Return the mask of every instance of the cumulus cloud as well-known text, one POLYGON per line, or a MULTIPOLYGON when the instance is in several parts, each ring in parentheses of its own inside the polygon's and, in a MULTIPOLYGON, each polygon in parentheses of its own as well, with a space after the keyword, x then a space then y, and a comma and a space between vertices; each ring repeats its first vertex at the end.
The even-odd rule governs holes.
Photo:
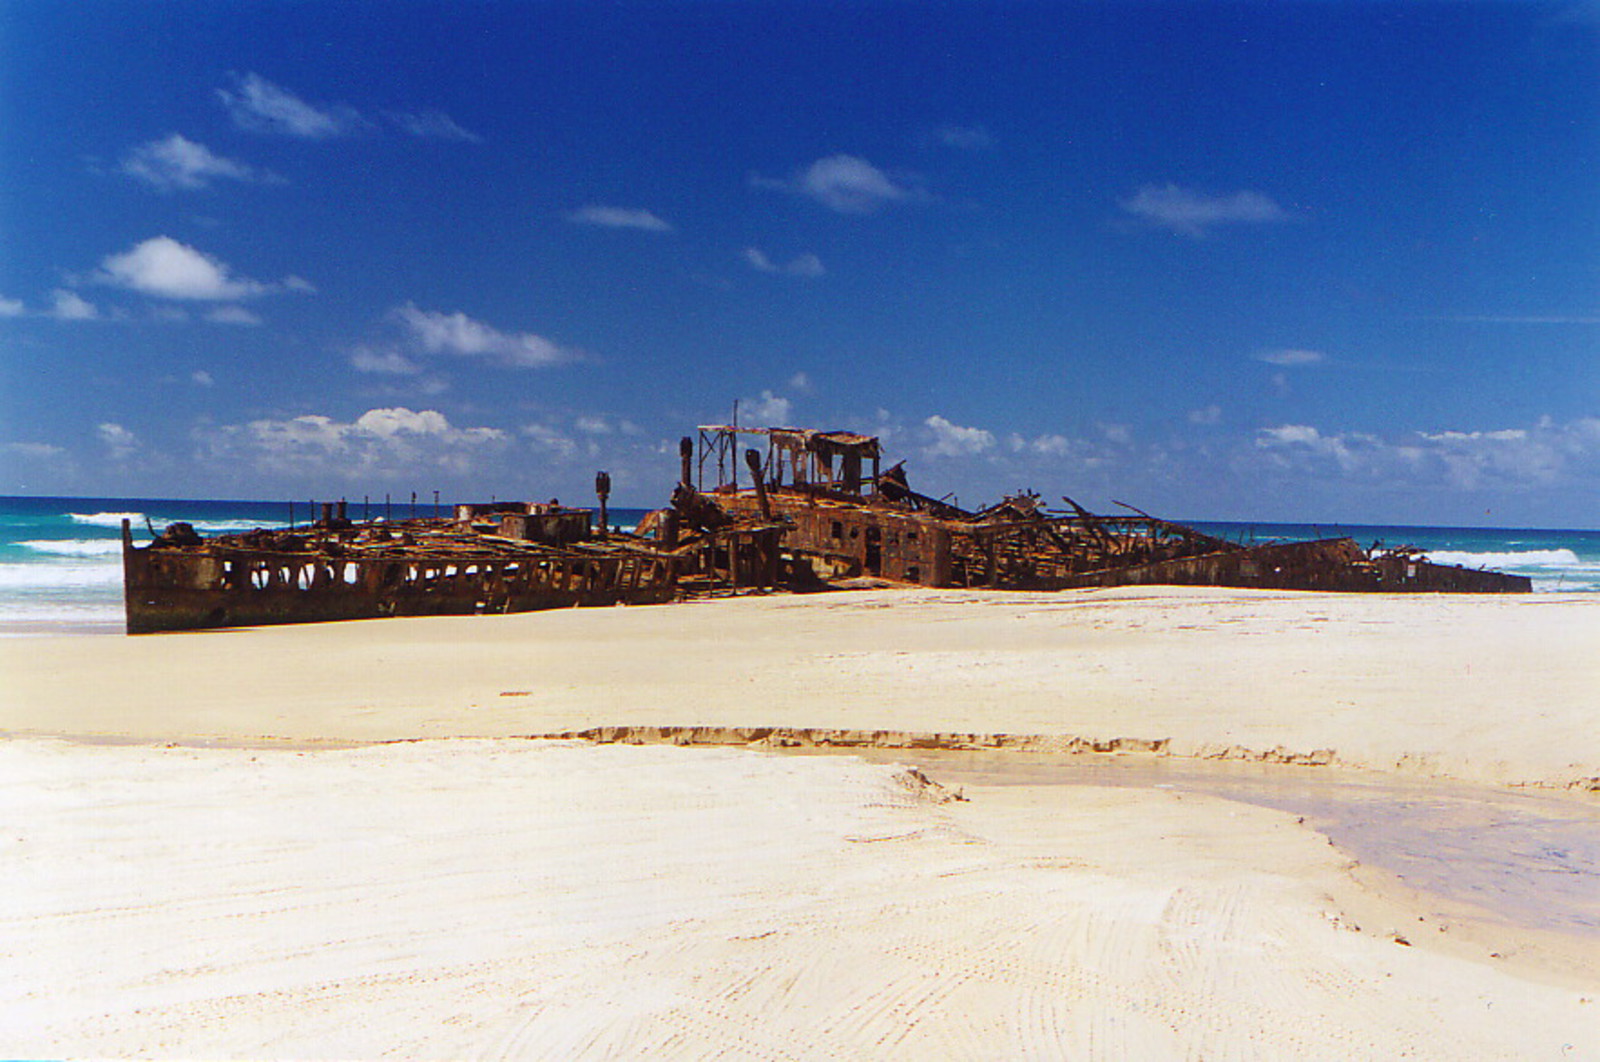
POLYGON ((220 306, 206 314, 206 320, 213 323, 243 326, 258 326, 262 324, 262 320, 258 315, 243 307, 235 305, 220 306))
POLYGON ((1600 418, 1583 418, 1561 426, 1547 420, 1533 427, 1488 430, 1421 432, 1391 440, 1359 432, 1325 432, 1312 425, 1290 424, 1260 429, 1254 448, 1272 470, 1384 483, 1402 489, 1450 488, 1460 490, 1494 489, 1512 492, 1555 484, 1566 479, 1593 478, 1600 473, 1600 418))
POLYGON ((933 415, 924 420, 924 426, 932 432, 933 443, 924 450, 930 456, 960 457, 977 455, 993 448, 996 442, 995 436, 990 432, 979 428, 959 426, 940 415, 933 415))
POLYGON ((640 428, 628 419, 613 420, 603 415, 584 415, 576 418, 574 422, 574 429, 590 436, 613 435, 618 434, 631 436, 639 434, 640 428))
POLYGON ((50 444, 31 442, 13 442, 0 445, 0 451, 15 457, 33 461, 44 461, 64 457, 66 453, 64 448, 50 444))
POLYGON ((1191 424, 1203 426, 1211 426, 1219 424, 1222 418, 1222 411, 1220 406, 1213 404, 1189 412, 1186 417, 1187 421, 1191 424))
POLYGON ((215 380, 209 372, 202 370, 198 370, 191 373, 190 378, 191 382, 197 386, 208 388, 214 386, 215 380))
POLYGON ((1053 457, 1064 457, 1070 454, 1076 447, 1073 441, 1065 436, 1052 433, 1040 435, 1030 439, 1013 432, 1007 439, 1007 445, 1014 453, 1053 457))
POLYGON ((330 139, 352 134, 369 127, 370 123, 353 108, 343 105, 314 106, 253 72, 235 77, 233 89, 217 89, 217 95, 238 127, 252 132, 308 139, 330 139))
POLYGON ((532 333, 505 333, 458 312, 450 314, 423 310, 410 302, 392 311, 390 317, 401 326, 410 342, 423 352, 480 358, 506 367, 519 368, 541 368, 571 360, 575 355, 550 340, 532 333))
POLYGON ((1213 195, 1190 190, 1170 183, 1163 186, 1145 184, 1136 194, 1120 203, 1123 210, 1148 222, 1194 238, 1205 237, 1214 227, 1231 224, 1255 224, 1281 222, 1290 216, 1272 199, 1258 192, 1241 191, 1228 195, 1213 195))
POLYGON ((75 293, 61 288, 52 292, 52 305, 47 316, 60 320, 80 321, 98 319, 100 315, 96 307, 75 293))
POLYGON ((121 161, 122 172, 162 190, 193 190, 206 188, 216 179, 250 181, 264 179, 254 169, 240 162, 216 155, 203 145, 175 133, 164 139, 151 141, 135 148, 121 161))
POLYGON ((121 461, 132 455, 138 448, 139 443, 135 434, 119 424, 112 422, 98 424, 96 431, 98 437, 107 448, 112 459, 116 461, 121 461))
POLYGON ((836 212, 850 214, 871 214, 889 205, 921 198, 921 193, 909 184, 897 181, 866 160, 856 156, 839 154, 820 159, 787 180, 756 178, 753 182, 759 187, 772 188, 806 196, 836 212))
POLYGON ((350 364, 356 371, 371 374, 408 376, 420 374, 423 370, 422 366, 394 348, 377 348, 363 345, 358 347, 351 353, 350 364))
POLYGON ((598 205, 589 205, 566 214, 568 220, 574 223, 616 229, 633 229, 652 232, 671 232, 675 227, 648 210, 598 205))
POLYGON ((775 262, 759 248, 751 247, 744 250, 743 257, 751 267, 761 272, 814 278, 824 275, 826 271, 819 257, 810 253, 799 255, 785 264, 775 262))
POLYGON ((385 118, 400 131, 417 138, 472 143, 482 143, 482 137, 461 126, 449 114, 437 109, 426 109, 418 112, 405 112, 393 111, 385 112, 385 118))
POLYGON ((501 452, 511 441, 505 431, 486 427, 457 428, 439 411, 393 407, 370 409, 349 423, 323 415, 309 414, 286 419, 263 419, 216 429, 202 439, 213 459, 227 463, 243 462, 263 473, 305 475, 355 480, 409 476, 432 469, 467 474, 481 456, 501 452))
POLYGON ((784 426, 788 425, 791 409, 791 403, 789 399, 776 395, 770 390, 763 390, 759 398, 743 398, 739 400, 740 418, 745 424, 759 424, 763 426, 784 426))
POLYGON ((1313 365, 1325 362, 1327 358, 1325 354, 1314 350, 1288 348, 1290 349, 1274 349, 1259 352, 1253 355, 1254 360, 1282 367, 1291 367, 1313 365))
POLYGON ((0 318, 22 316, 25 312, 24 303, 18 300, 0 297, 0 318))
POLYGON ((533 448, 559 458, 569 458, 575 456, 580 448, 576 441, 558 429, 545 424, 528 424, 521 429, 521 433, 533 448))
MULTIPOLYGON (((206 301, 231 301, 256 297, 275 290, 275 286, 246 278, 234 276, 228 266, 192 247, 164 235, 145 240, 125 252, 108 256, 102 261, 97 280, 145 294, 168 299, 206 301)), ((280 287, 302 290, 292 279, 280 287)))

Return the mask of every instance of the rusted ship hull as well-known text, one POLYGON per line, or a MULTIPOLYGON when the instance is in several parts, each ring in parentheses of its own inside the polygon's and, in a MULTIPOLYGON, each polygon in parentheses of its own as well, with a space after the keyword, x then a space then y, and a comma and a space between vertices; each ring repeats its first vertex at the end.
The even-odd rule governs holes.
POLYGON ((457 506, 455 518, 353 524, 326 505, 321 519, 300 533, 262 530, 204 540, 187 525, 173 525, 147 547, 136 547, 124 521, 123 544, 127 629, 131 633, 409 616, 521 612, 563 607, 666 602, 682 596, 788 585, 797 588, 861 576, 926 586, 1037 590, 1154 584, 1351 592, 1527 593, 1528 577, 1432 564, 1411 548, 1365 551, 1349 538, 1254 545, 1235 544, 1127 507, 1134 515, 1096 516, 1065 497, 1069 510, 1047 511, 1033 492, 1019 492, 975 513, 910 490, 900 465, 881 472, 879 439, 845 432, 703 426, 697 467, 694 439, 683 439, 681 476, 670 508, 649 515, 636 535, 605 532, 609 476, 597 475, 602 532, 592 536, 590 511, 523 502, 457 506), (767 455, 736 445, 745 434, 766 438, 767 455), (749 470, 748 488, 739 486, 740 456, 749 470))
POLYGON ((1370 559, 1355 541, 1343 538, 1305 542, 1278 543, 1082 574, 1067 579, 1062 588, 1137 585, 1189 585, 1342 592, 1531 593, 1531 579, 1525 576, 1440 565, 1417 559, 1393 558, 1370 559))
POLYGON ((449 555, 399 552, 370 558, 315 550, 290 552, 252 549, 213 542, 190 548, 135 547, 125 524, 123 552, 127 627, 129 634, 387 617, 521 612, 563 607, 666 602, 677 596, 678 557, 639 550, 456 550, 449 555))
MULTIPOLYGON (((731 516, 782 519, 789 526, 783 542, 793 569, 824 580, 865 576, 937 587, 974 587, 1046 591, 1099 586, 1159 584, 1351 592, 1527 593, 1533 588, 1528 577, 1434 564, 1408 548, 1366 551, 1349 538, 1249 545, 1231 542, 1134 510, 1123 516, 1093 515, 1068 499, 1069 511, 1047 513, 1034 493, 1019 493, 976 513, 910 490, 899 465, 880 474, 878 439, 838 432, 705 426, 700 429, 699 479, 714 462, 718 477, 704 497, 731 516), (739 487, 735 439, 742 434, 767 440, 766 456, 753 449, 744 452, 753 487, 739 487)), ((691 477, 692 440, 684 439, 682 479, 686 489, 691 477)))

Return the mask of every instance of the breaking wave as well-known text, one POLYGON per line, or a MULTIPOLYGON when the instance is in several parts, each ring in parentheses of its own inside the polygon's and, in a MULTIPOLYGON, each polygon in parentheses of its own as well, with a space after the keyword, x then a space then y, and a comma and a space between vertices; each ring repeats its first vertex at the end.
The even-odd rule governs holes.
POLYGON ((121 539, 107 539, 30 540, 18 542, 17 545, 35 552, 57 556, 76 557, 109 557, 119 555, 121 551, 121 539))
POLYGON ((101 527, 120 528, 122 520, 126 519, 135 524, 140 524, 145 518, 145 514, 141 512, 99 512, 91 514, 67 513, 68 518, 75 523, 101 527))
POLYGON ((118 586, 122 580, 122 568, 119 564, 103 563, 56 564, 48 563, 0 563, 0 590, 22 590, 57 591, 118 586))
MULTIPOLYGON (((141 512, 99 512, 90 514, 72 513, 66 514, 71 521, 82 525, 120 529, 121 523, 126 518, 136 529, 143 529, 148 518, 150 525, 160 529, 175 521, 141 512)), ((282 528, 288 526, 286 522, 243 518, 188 521, 198 533, 207 534, 237 532, 258 528, 282 528)))
POLYGON ((1577 567, 1583 563, 1573 550, 1562 548, 1556 549, 1503 552, 1478 552, 1443 550, 1429 551, 1426 558, 1438 564, 1459 566, 1469 568, 1560 568, 1577 567))

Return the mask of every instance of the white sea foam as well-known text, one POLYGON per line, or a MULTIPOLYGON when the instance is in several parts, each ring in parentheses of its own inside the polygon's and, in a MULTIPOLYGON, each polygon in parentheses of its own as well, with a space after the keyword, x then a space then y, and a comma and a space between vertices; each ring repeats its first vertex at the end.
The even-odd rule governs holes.
MULTIPOLYGON (((101 512, 91 514, 67 513, 68 517, 75 523, 92 526, 119 528, 125 518, 136 528, 143 528, 148 520, 150 524, 158 529, 176 521, 170 518, 150 516, 142 512, 101 512)), ((200 534, 212 534, 236 532, 258 528, 283 528, 288 526, 286 522, 239 518, 218 520, 185 520, 200 534)))
MULTIPOLYGON (((287 523, 275 521, 241 520, 225 520, 205 521, 188 521, 198 533, 205 534, 233 533, 257 528, 274 529, 288 527, 287 523)), ((155 521, 157 527, 165 526, 161 521, 155 521)))
POLYGON ((28 540, 16 544, 35 552, 58 556, 83 557, 114 556, 120 554, 122 546, 120 539, 109 539, 28 540))
POLYGON ((1503 569, 1512 568, 1566 568, 1579 566, 1582 562, 1571 549, 1558 549, 1505 552, 1476 552, 1441 550, 1427 552, 1428 559, 1438 564, 1477 568, 1483 567, 1503 569))
POLYGON ((91 588, 116 586, 121 583, 123 572, 120 564, 106 561, 99 563, 0 563, 0 592, 13 590, 54 591, 68 591, 91 588))
POLYGON ((67 513, 72 522, 94 526, 119 528, 125 518, 136 525, 143 522, 145 514, 141 512, 100 512, 91 514, 67 513))

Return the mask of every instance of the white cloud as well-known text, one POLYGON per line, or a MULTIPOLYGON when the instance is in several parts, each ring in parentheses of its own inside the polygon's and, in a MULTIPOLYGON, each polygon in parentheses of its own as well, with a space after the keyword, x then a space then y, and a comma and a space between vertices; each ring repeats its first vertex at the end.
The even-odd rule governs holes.
POLYGON ((788 425, 791 409, 791 403, 789 399, 776 395, 770 390, 763 390, 759 398, 742 398, 739 402, 740 418, 743 423, 772 427, 781 427, 788 425))
POLYGON ((118 461, 124 460, 138 449, 138 440, 134 433, 117 423, 108 422, 99 424, 96 430, 98 436, 108 449, 112 459, 118 461))
POLYGON ((445 112, 435 109, 426 109, 419 112, 385 112, 385 117, 396 127, 406 134, 417 138, 474 143, 482 143, 482 137, 464 128, 445 112))
POLYGON ((805 371, 798 371, 790 377, 788 384, 789 388, 802 394, 810 394, 813 390, 811 378, 805 371))
POLYGON ((749 265, 761 272, 814 278, 824 275, 826 271, 819 257, 814 254, 803 254, 782 265, 775 262, 759 248, 751 247, 744 250, 743 256, 749 265))
POLYGON ((1036 437, 1028 443, 1028 448, 1038 454, 1050 456, 1066 456, 1073 448, 1072 442, 1067 437, 1057 434, 1047 434, 1036 437))
POLYGON ((1007 447, 1015 454, 1030 454, 1049 457, 1065 457, 1080 447, 1074 441, 1060 434, 1045 434, 1028 439, 1018 433, 1011 433, 1006 440, 1007 447))
POLYGON ((946 456, 953 457, 972 456, 990 450, 996 443, 993 433, 983 429, 959 426, 939 415, 932 415, 925 420, 924 424, 933 434, 933 444, 924 451, 930 456, 946 456))
POLYGON ((1282 367, 1306 366, 1325 362, 1328 358, 1324 353, 1312 350, 1287 348, 1262 351, 1253 355, 1254 360, 1282 367))
POLYGON ((190 381, 197 386, 208 388, 214 386, 215 381, 209 372, 202 370, 198 370, 190 374, 190 381))
POLYGON ((28 460, 49 460, 65 456, 66 452, 64 448, 50 444, 27 442, 14 442, 0 445, 0 451, 28 460))
POLYGON ((371 125, 355 109, 342 105, 314 106, 254 73, 235 77, 235 90, 219 89, 217 95, 239 127, 249 131, 308 139, 330 139, 355 133, 371 125))
POLYGON ((560 458, 571 458, 578 453, 579 447, 577 442, 557 429, 546 425, 538 424, 528 424, 521 429, 521 434, 529 440, 530 445, 537 449, 560 458))
POLYGON ((25 311, 24 303, 18 300, 0 297, 0 317, 14 317, 23 315, 25 311))
POLYGON ((391 317, 401 325, 410 340, 426 353, 478 357, 509 367, 520 368, 540 368, 571 360, 575 355, 551 341, 531 333, 507 334, 458 312, 452 314, 421 310, 411 302, 391 311, 391 317))
POLYGON ((596 205, 589 205, 566 214, 568 220, 574 223, 608 228, 631 229, 654 232, 672 232, 675 227, 648 210, 596 205))
POLYGON ((753 182, 756 186, 781 190, 804 195, 837 212, 852 214, 869 214, 891 204, 922 198, 922 194, 908 185, 899 183, 865 159, 849 155, 839 154, 820 159, 787 181, 756 177, 753 182))
POLYGON ((96 307, 73 292, 61 289, 52 292, 52 307, 47 315, 56 319, 77 321, 98 319, 100 315, 96 307))
POLYGON ((196 249, 166 236, 159 236, 145 240, 126 252, 109 256, 103 260, 99 280, 145 294, 170 299, 213 301, 228 301, 255 297, 272 291, 272 286, 253 280, 232 276, 228 266, 196 249))
POLYGON ((243 307, 235 305, 220 306, 206 314, 206 320, 213 323, 246 326, 260 326, 263 322, 259 316, 243 307))
POLYGON ((1111 444, 1125 446, 1132 444, 1132 432, 1128 425, 1109 423, 1101 423, 1096 426, 1105 440, 1111 444))
POLYGON ((242 163, 216 155, 203 145, 175 133, 163 140, 154 140, 134 148, 122 162, 121 168, 124 173, 163 190, 193 190, 205 188, 216 178, 246 181, 261 179, 252 168, 242 163))
POLYGON ((370 409, 352 422, 341 422, 324 415, 309 414, 286 419, 263 419, 210 431, 202 439, 214 460, 226 464, 247 463, 262 473, 303 475, 350 480, 408 477, 434 470, 467 475, 483 455, 498 453, 510 444, 510 435, 498 429, 483 427, 457 428, 439 411, 395 407, 370 409))
POLYGON ((359 346, 351 353, 350 362, 353 368, 362 373, 407 376, 420 374, 423 370, 422 366, 393 348, 375 348, 367 346, 359 346))
POLYGON ((791 260, 784 269, 791 275, 806 277, 821 277, 826 271, 819 257, 815 254, 805 253, 791 260))
POLYGON ((1210 426, 1220 424, 1222 417, 1222 411, 1220 406, 1213 404, 1202 408, 1193 410, 1188 413, 1186 418, 1189 423, 1202 426, 1210 426))
POLYGON ((1511 492, 1556 483, 1569 474, 1595 475, 1600 457, 1600 420, 1582 419, 1563 426, 1545 422, 1531 429, 1420 432, 1395 442, 1357 431, 1326 433, 1311 425, 1290 424, 1262 429, 1256 434, 1255 448, 1272 469, 1326 477, 1330 475, 1388 484, 1396 488, 1413 490, 1446 487, 1459 490, 1494 489, 1511 492))
POLYGON ((1144 185, 1134 196, 1119 203, 1125 211, 1152 223, 1189 237, 1202 238, 1214 227, 1227 224, 1271 223, 1285 220, 1290 216, 1270 198, 1258 192, 1242 191, 1229 195, 1212 195, 1185 189, 1170 183, 1164 186, 1144 185))

